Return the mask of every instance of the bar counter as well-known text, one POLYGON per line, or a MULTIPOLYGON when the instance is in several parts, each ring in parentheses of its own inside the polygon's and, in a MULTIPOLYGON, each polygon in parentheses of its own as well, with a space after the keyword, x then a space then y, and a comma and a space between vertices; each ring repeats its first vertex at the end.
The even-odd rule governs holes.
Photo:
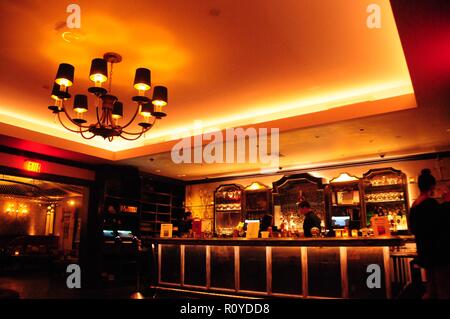
POLYGON ((264 239, 260 238, 256 239, 239 238, 208 238, 204 239, 188 238, 156 238, 152 241, 162 244, 173 244, 196 245, 212 245, 243 246, 316 246, 325 246, 329 247, 344 246, 399 246, 403 244, 405 239, 401 237, 393 236, 385 237, 368 237, 326 238, 296 238, 292 237, 286 238, 272 238, 264 239))
POLYGON ((153 238, 154 253, 157 259, 157 281, 153 287, 160 289, 173 289, 210 294, 255 296, 264 297, 321 298, 373 298, 377 299, 392 298, 390 252, 405 244, 405 239, 400 237, 366 237, 350 238, 274 238, 266 239, 220 238, 197 239, 189 238, 153 238), (380 277, 379 287, 372 288, 367 285, 367 280, 374 270, 367 270, 370 264, 369 269, 378 268, 380 277))

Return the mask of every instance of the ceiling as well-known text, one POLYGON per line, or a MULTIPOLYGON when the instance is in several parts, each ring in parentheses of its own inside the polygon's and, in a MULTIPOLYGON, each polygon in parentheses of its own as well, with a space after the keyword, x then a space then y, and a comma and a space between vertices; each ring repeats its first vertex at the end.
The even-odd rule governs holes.
MULTIPOLYGON (((73 147, 71 141, 115 152, 156 144, 190 134, 195 121, 202 121, 204 127, 222 128, 265 122, 313 112, 325 112, 331 108, 363 101, 371 101, 414 93, 388 1, 381 1, 383 28, 372 30, 366 27, 366 8, 370 1, 325 0, 315 1, 284 0, 280 2, 271 0, 231 1, 227 0, 169 1, 112 1, 79 1, 81 12, 81 29, 68 29, 64 22, 68 16, 65 2, 19 1, 0 2, 0 23, 2 36, 0 88, 1 122, 64 139, 58 146, 73 147), (90 85, 88 77, 90 60, 108 51, 119 52, 124 60, 114 68, 113 92, 126 102, 126 115, 130 115, 134 108, 131 98, 135 93, 132 84, 135 68, 143 66, 152 69, 152 83, 166 85, 169 89, 168 117, 158 124, 145 138, 133 143, 121 140, 111 143, 98 138, 90 142, 61 128, 46 107, 50 104, 49 92, 59 63, 66 62, 75 65, 75 85, 71 89, 72 94, 85 92, 90 85)), ((81 151, 96 151, 77 147, 81 151)))
MULTIPOLYGON (((448 116, 445 116, 445 107, 437 107, 432 109, 424 110, 401 111, 393 113, 317 126, 281 133, 279 140, 281 157, 278 165, 282 168, 278 172, 332 165, 344 162, 371 161, 428 153, 450 151, 450 122, 448 116)), ((148 172, 186 180, 210 179, 236 175, 268 173, 273 173, 268 164, 255 163, 235 164, 173 164, 170 151, 158 154, 150 155, 119 161, 119 163, 137 166, 148 172)))
POLYGON ((0 26, 2 42, 0 59, 0 133, 55 147, 137 166, 146 171, 182 179, 194 179, 263 169, 259 164, 176 165, 171 160, 169 151, 179 138, 192 135, 199 122, 205 130, 219 130, 240 126, 276 127, 280 129, 280 166, 287 167, 377 157, 381 153, 402 155, 440 149, 448 144, 449 117, 442 116, 446 105, 439 105, 431 111, 417 106, 415 94, 389 0, 377 1, 381 7, 382 29, 369 29, 366 25, 368 0, 353 1, 343 0, 266 0, 126 1, 77 1, 81 8, 81 30, 68 29, 64 22, 68 15, 64 2, 49 3, 36 0, 20 1, 0 1, 0 26), (88 78, 90 60, 108 51, 119 52, 124 60, 114 68, 113 92, 125 102, 125 118, 133 112, 131 97, 135 94, 132 84, 135 69, 141 66, 151 68, 153 85, 166 85, 169 89, 168 117, 161 121, 143 138, 135 142, 119 141, 107 142, 99 138, 87 141, 61 128, 48 110, 50 90, 59 62, 67 62, 75 65, 75 82, 70 94, 84 93, 90 85, 88 78), (425 129, 424 120, 433 130, 425 129))
POLYGON ((6 175, 0 175, 0 197, 20 197, 45 200, 60 200, 69 197, 77 197, 82 196, 83 192, 82 187, 39 180, 6 175))

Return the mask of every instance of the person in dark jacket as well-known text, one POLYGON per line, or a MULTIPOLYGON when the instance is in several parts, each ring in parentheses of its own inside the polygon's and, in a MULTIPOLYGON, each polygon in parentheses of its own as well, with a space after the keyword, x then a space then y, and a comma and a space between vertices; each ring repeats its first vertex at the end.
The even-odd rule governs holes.
POLYGON ((321 220, 320 219, 312 210, 309 203, 307 201, 303 201, 299 203, 299 212, 304 215, 304 220, 303 224, 304 236, 307 237, 312 237, 311 229, 315 227, 319 229, 319 234, 320 232, 321 224, 321 220))
POLYGON ((441 205, 442 216, 446 222, 450 222, 450 181, 447 185, 445 190, 442 196, 443 202, 441 205))
MULTIPOLYGON (((441 209, 441 216, 442 220, 441 224, 444 225, 450 225, 450 182, 446 184, 446 188, 443 193, 442 195, 442 199, 443 201, 440 207, 441 209)), ((444 248, 446 248, 450 247, 450 230, 446 227, 441 228, 443 239, 443 244, 444 248)), ((450 254, 447 254, 447 259, 448 260, 450 265, 450 254)))
POLYGON ((192 221, 193 221, 192 217, 192 213, 189 211, 188 211, 183 214, 183 218, 180 222, 179 220, 178 228, 178 232, 180 236, 190 232, 188 231, 192 229, 192 221))
POLYGON ((409 222, 410 231, 414 234, 417 248, 418 258, 418 262, 421 267, 425 268, 427 279, 427 291, 424 298, 450 298, 450 268, 448 248, 445 243, 445 229, 439 226, 443 221, 443 214, 442 209, 436 199, 432 197, 434 193, 436 182, 429 169, 423 169, 418 179, 418 183, 420 194, 413 204, 410 211, 409 222))
POLYGON ((273 218, 270 214, 266 214, 261 218, 260 225, 260 230, 263 231, 267 231, 270 226, 271 228, 272 224, 273 218))

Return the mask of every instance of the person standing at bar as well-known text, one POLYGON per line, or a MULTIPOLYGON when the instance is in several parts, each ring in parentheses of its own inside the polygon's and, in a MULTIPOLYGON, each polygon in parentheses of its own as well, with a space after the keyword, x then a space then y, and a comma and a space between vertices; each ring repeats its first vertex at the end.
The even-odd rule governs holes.
POLYGON ((436 182, 429 169, 423 169, 418 179, 418 183, 420 194, 413 204, 410 211, 409 222, 410 230, 414 234, 417 248, 418 258, 418 264, 426 270, 427 282, 427 289, 424 298, 450 298, 450 286, 449 282, 450 274, 450 265, 448 253, 448 247, 445 246, 445 227, 438 227, 443 221, 442 209, 436 199, 432 197, 434 193, 436 182))
POLYGON ((442 205, 441 203, 441 208, 443 216, 444 219, 447 224, 450 224, 450 181, 448 184, 447 182, 446 188, 444 192, 442 197, 443 201, 442 205))
POLYGON ((299 203, 299 211, 304 217, 303 228, 305 237, 312 237, 311 229, 315 227, 319 229, 319 234, 320 232, 321 224, 321 220, 320 219, 312 210, 309 203, 307 201, 303 201, 299 203))
POLYGON ((187 234, 192 228, 192 221, 193 223, 192 213, 189 211, 188 211, 183 214, 183 217, 181 221, 179 221, 178 228, 178 232, 180 236, 183 236, 183 234, 187 234))

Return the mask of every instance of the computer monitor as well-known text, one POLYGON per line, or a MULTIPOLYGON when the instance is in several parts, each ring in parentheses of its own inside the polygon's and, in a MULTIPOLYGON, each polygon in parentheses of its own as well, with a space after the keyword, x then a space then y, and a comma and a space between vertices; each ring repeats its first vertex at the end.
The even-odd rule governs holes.
POLYGON ((114 244, 116 239, 116 238, 114 230, 103 230, 103 240, 105 244, 114 244))
POLYGON ((123 239, 127 239, 131 240, 134 236, 132 232, 133 231, 127 230, 119 230, 117 231, 119 236, 123 241, 123 239))
POLYGON ((114 236, 114 231, 112 230, 103 230, 103 236, 108 239, 112 239, 116 236, 114 236))
POLYGON ((349 226, 350 216, 332 216, 332 224, 333 228, 342 228, 347 227, 349 226))

